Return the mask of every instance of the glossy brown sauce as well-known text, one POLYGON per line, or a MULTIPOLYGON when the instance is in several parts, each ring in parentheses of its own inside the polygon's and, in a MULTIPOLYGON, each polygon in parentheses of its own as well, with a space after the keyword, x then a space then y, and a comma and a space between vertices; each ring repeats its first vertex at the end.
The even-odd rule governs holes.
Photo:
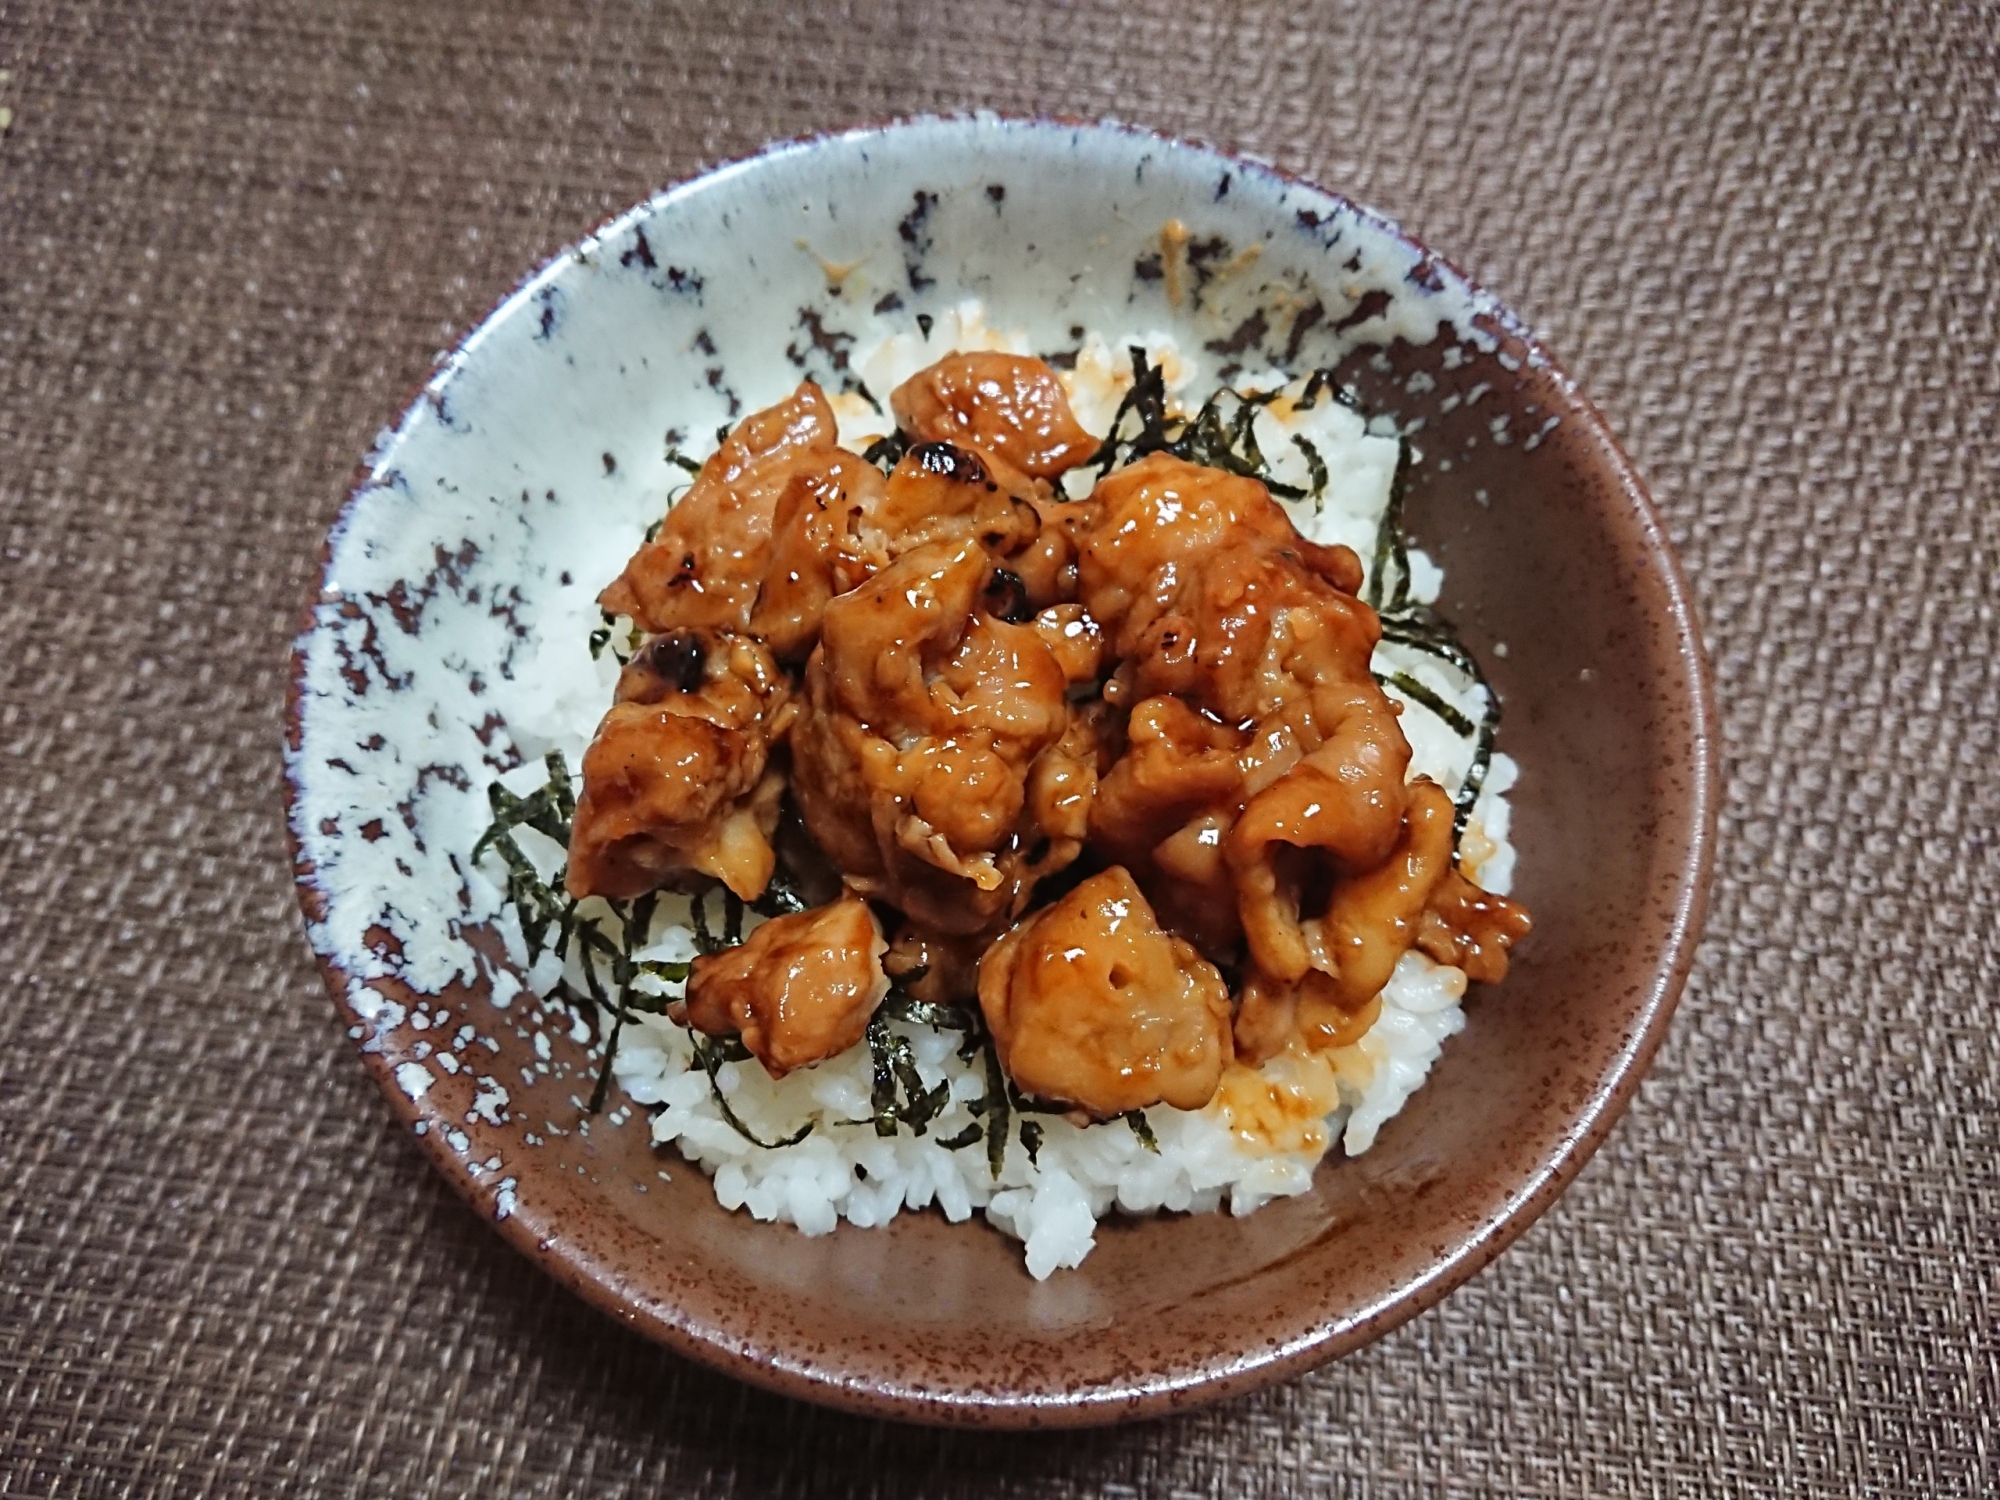
POLYGON ((1318 1149, 1339 1094, 1331 1056, 1363 1036, 1396 963, 1414 947, 1481 980, 1498 979, 1529 921, 1519 905, 1477 888, 1453 862, 1452 805, 1438 786, 1407 778, 1410 748, 1369 664, 1380 631, 1353 552, 1306 541, 1261 482, 1157 453, 1101 478, 1086 501, 1063 499, 1053 482, 1098 451, 1047 364, 1016 355, 951 355, 896 389, 890 403, 910 446, 888 474, 836 445, 831 407, 812 383, 740 424, 600 602, 645 633, 586 758, 567 877, 572 894, 628 897, 690 874, 714 877, 748 900, 772 878, 772 833, 786 798, 847 889, 832 905, 765 923, 741 946, 696 962, 688 984, 687 1021, 710 1034, 737 1034, 775 1076, 854 1046, 893 979, 918 1000, 977 1005, 1016 1086, 1101 1118, 1163 1102, 1184 1109, 1216 1104, 1242 1139, 1273 1149, 1318 1149))

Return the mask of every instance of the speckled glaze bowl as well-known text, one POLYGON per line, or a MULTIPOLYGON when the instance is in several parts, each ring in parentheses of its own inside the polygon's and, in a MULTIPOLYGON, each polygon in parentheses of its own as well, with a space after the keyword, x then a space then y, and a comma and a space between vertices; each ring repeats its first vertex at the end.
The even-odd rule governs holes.
POLYGON ((1124 127, 984 118, 908 122, 782 145, 649 198, 537 271, 457 348, 370 456, 327 545, 322 586, 296 647, 286 758, 290 817, 307 928, 349 1036, 440 1172, 520 1250, 607 1313, 720 1370, 804 1399, 905 1419, 977 1425, 1082 1425, 1164 1412, 1239 1393, 1344 1354, 1428 1307, 1491 1260, 1550 1204, 1608 1132, 1661 1038, 1687 969, 1703 905, 1715 804, 1712 713, 1689 599, 1641 484, 1597 413, 1508 312, 1383 220, 1272 168, 1124 127), (1538 925, 1504 986, 1477 992, 1430 1080, 1362 1158, 1323 1163, 1312 1192, 1251 1214, 1105 1221, 1083 1267, 1034 1282, 1011 1240, 928 1212, 815 1239, 720 1208, 700 1172, 650 1145, 642 1110, 585 1118, 585 1041, 536 1020, 450 849, 508 749, 505 688, 514 653, 533 649, 536 601, 615 573, 622 554, 580 578, 574 540, 590 518, 657 514, 669 434, 704 431, 786 392, 805 373, 840 386, 856 318, 877 309, 935 313, 969 295, 1052 350, 1076 327, 1151 323, 1229 363, 1337 364, 1372 410, 1401 422, 1422 449, 1407 519, 1449 579, 1441 606, 1485 659, 1506 708, 1502 745, 1524 768, 1514 795, 1517 887, 1538 925))

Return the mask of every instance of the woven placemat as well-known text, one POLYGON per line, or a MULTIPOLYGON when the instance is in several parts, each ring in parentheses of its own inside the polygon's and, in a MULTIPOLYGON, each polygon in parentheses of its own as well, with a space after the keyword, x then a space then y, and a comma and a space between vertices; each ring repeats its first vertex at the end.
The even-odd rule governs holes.
POLYGON ((936 6, 219 0, 0 0, 0 661, 0 1496, 898 1495, 1967 1494, 2000 1490, 2000 961, 2000 430, 2000 18, 1990 6, 1880 3, 1178 4, 936 6), (1705 611, 1728 742, 1715 912, 1678 1022, 1628 1120, 1553 1213, 1448 1303, 1341 1365, 1218 1410, 1107 1433, 983 1438, 872 1425, 757 1394, 662 1353, 563 1295, 452 1199, 389 1118, 333 1023, 296 919, 276 790, 284 652, 320 538, 356 459, 430 359, 538 258, 664 180, 779 135, 901 112, 973 106, 1117 116, 1255 151, 1378 205, 1463 262, 1535 322, 1609 414, 1652 481, 1705 611))

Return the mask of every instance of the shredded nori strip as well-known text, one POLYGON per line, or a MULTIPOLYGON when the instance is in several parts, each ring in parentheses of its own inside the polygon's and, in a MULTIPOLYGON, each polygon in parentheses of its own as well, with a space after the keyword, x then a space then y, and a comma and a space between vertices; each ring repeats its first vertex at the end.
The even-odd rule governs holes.
POLYGON ((1403 516, 1413 462, 1412 449, 1407 437, 1399 437, 1399 451, 1388 500, 1378 532, 1374 558, 1367 587, 1366 602, 1385 615, 1398 613, 1409 604, 1410 573, 1407 555, 1407 543, 1403 530, 1403 516), (1393 566, 1396 583, 1392 593, 1387 583, 1393 566))
POLYGON ((810 1120, 790 1135, 774 1141, 763 1140, 750 1130, 735 1113, 719 1083, 718 1070, 722 1062, 740 1060, 721 1055, 720 1049, 709 1042, 702 1033, 690 1031, 694 1056, 702 1065, 710 1081, 712 1095, 727 1123, 746 1140, 762 1149, 775 1150, 798 1144, 812 1132, 816 1122, 810 1120))
POLYGON ((505 899, 516 907, 532 960, 540 957, 546 946, 550 927, 557 927, 565 939, 576 902, 549 887, 513 837, 513 830, 525 825, 567 847, 575 802, 566 765, 558 752, 551 751, 545 759, 549 779, 543 787, 525 797, 516 796, 496 781, 487 790, 494 821, 472 848, 471 859, 475 863, 490 849, 498 854, 507 868, 505 899))
POLYGON ((1009 1085, 998 1057, 997 1049, 989 1034, 983 1037, 987 1088, 984 1095, 968 1106, 972 1113, 983 1118, 986 1131, 988 1163, 992 1179, 998 1182, 1003 1168, 1010 1123, 1009 1085))
POLYGON ((709 926, 706 908, 707 891, 702 891, 690 899, 690 916, 694 929, 694 938, 698 951, 705 956, 716 953, 729 945, 714 935, 709 926))
POLYGON ((1151 365, 1140 345, 1128 349, 1134 381, 1120 402, 1106 438, 1084 467, 1097 469, 1097 479, 1121 464, 1165 448, 1168 444, 1165 382, 1163 368, 1151 365), (1137 416, 1140 431, 1132 438, 1120 438, 1128 415, 1137 416))
POLYGON ((1329 482, 1329 472, 1323 458, 1315 445, 1303 436, 1294 434, 1290 440, 1306 460, 1310 477, 1309 490, 1314 500, 1315 515, 1323 511, 1325 491, 1329 482))
POLYGON ((1500 701, 1474 655, 1464 647, 1451 623, 1411 596, 1412 578, 1402 520, 1414 461, 1409 439, 1401 437, 1390 497, 1378 531, 1373 564, 1364 599, 1379 611, 1383 641, 1420 651, 1454 668, 1482 690, 1486 707, 1478 724, 1407 673, 1395 672, 1379 677, 1437 715, 1458 734, 1473 741, 1473 758, 1454 800, 1454 862, 1459 858, 1459 845, 1490 768, 1500 717, 1500 701))
POLYGON ((1020 1138, 1031 1165, 1038 1166, 1038 1152, 1043 1140, 1044 1133, 1039 1123, 1023 1119, 1020 1124, 1020 1138))
POLYGON ((527 826, 566 846, 570 835, 569 818, 573 815, 574 803, 567 766, 559 752, 550 751, 544 760, 549 780, 543 787, 525 797, 516 796, 496 780, 488 789, 488 798, 495 820, 473 847, 471 858, 476 862, 488 848, 508 840, 513 828, 527 826))
MULTIPOLYGON (((931 1026, 935 1029, 976 1032, 981 1024, 972 1012, 959 1006, 919 1000, 900 990, 893 990, 882 1001, 877 1013, 914 1024, 931 1026)), ((903 976, 904 984, 911 983, 916 975, 903 976)))
MULTIPOLYGON (((1083 468, 1096 470, 1096 478, 1156 451, 1262 482, 1273 494, 1289 499, 1311 498, 1322 504, 1328 475, 1322 458, 1308 441, 1293 438, 1308 466, 1310 485, 1301 488, 1275 478, 1255 433, 1255 413, 1278 399, 1280 391, 1244 393, 1224 388, 1211 397, 1190 420, 1177 422, 1168 414, 1164 370, 1148 361, 1142 346, 1128 348, 1134 379, 1117 409, 1108 435, 1083 468), (1126 434, 1133 420, 1137 430, 1126 434)), ((1309 382, 1299 407, 1310 407, 1319 391, 1332 386, 1331 372, 1318 370, 1309 382)))
POLYGON ((1428 611, 1419 607, 1420 612, 1381 618, 1383 639, 1436 657, 1468 676, 1478 678, 1480 674, 1476 660, 1458 641, 1450 628, 1428 611))
POLYGON ((750 908, 766 918, 800 912, 808 909, 807 903, 798 890, 794 878, 789 870, 779 866, 774 872, 764 892, 750 903, 750 908))
POLYGON ((1010 1086, 1012 1105, 1017 1112, 1039 1114, 1066 1115, 1072 1112, 1076 1106, 1063 1102, 1026 1094, 1010 1086))
MULTIPOLYGON (((696 477, 700 475, 703 465, 672 444, 668 444, 665 453, 665 461, 696 477)), ((649 523, 644 532, 644 541, 649 544, 655 541, 667 516, 663 513, 660 517, 649 523)), ((686 493, 688 486, 683 485, 668 490, 666 512, 670 513, 681 497, 686 493)), ((727 428, 718 432, 718 445, 727 438, 727 428)))
POLYGON ((870 1051, 873 1073, 871 1100, 874 1127, 878 1136, 894 1136, 899 1125, 907 1124, 914 1134, 921 1137, 950 1100, 950 1080, 926 1088, 917 1066, 914 1051, 908 1039, 889 1028, 890 1015, 878 1006, 865 1034, 870 1051))
MULTIPOLYGON (((588 1113, 595 1114, 602 1109, 611 1081, 613 1060, 630 1010, 631 988, 637 969, 629 954, 645 945, 657 899, 653 892, 638 898, 620 911, 622 946, 612 946, 612 979, 617 995, 613 1024, 605 1042, 605 1054, 588 1107, 588 1113)), ((583 961, 587 975, 595 972, 595 960, 586 952, 583 961)))
POLYGON ((1156 1155, 1160 1153, 1159 1143, 1151 1127, 1142 1110, 1134 1109, 1123 1113, 1117 1117, 1125 1122, 1137 1137, 1144 1148, 1156 1155))
POLYGON ((1394 687, 1436 715, 1457 733, 1469 739, 1478 733, 1478 727, 1458 709, 1447 702, 1429 687, 1407 673, 1398 671, 1377 677, 1380 682, 1394 687))
MULTIPOLYGON (((1489 687, 1489 701, 1492 705, 1480 727, 1475 745, 1474 758, 1465 775, 1455 805, 1454 840, 1462 835, 1467 819, 1483 788, 1492 760, 1500 714, 1489 687)), ((1455 845, 1453 857, 1456 861, 1457 850, 1455 845)))
POLYGON ((879 1013, 869 1021, 865 1036, 870 1052, 873 1077, 871 1106, 876 1134, 881 1137, 892 1137, 897 1131, 897 1106, 895 1078, 889 1038, 884 1018, 879 1013))
MULTIPOLYGON (((600 610, 603 625, 588 636, 588 646, 593 660, 600 658, 604 649, 608 646, 617 630, 618 617, 600 610)), ((622 651, 615 645, 610 647, 614 659, 622 666, 630 661, 632 653, 622 651)))
POLYGON ((1354 392, 1339 384, 1332 370, 1322 366, 1312 372, 1302 393, 1295 405, 1296 409, 1307 410, 1315 407, 1321 394, 1330 394, 1338 404, 1358 413, 1362 410, 1360 400, 1354 392))

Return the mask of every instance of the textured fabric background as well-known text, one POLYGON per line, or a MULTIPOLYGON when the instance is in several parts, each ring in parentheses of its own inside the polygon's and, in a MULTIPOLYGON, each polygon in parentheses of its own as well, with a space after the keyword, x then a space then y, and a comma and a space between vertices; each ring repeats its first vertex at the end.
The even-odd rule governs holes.
POLYGON ((949 5, 335 0, 0 0, 0 548, 0 1496, 863 1495, 1971 1494, 2000 1492, 2000 961, 2000 582, 2000 15, 1991 6, 1816 0, 949 5), (868 1424, 754 1394, 654 1349, 557 1291, 453 1199, 396 1130, 335 1026, 299 933, 280 827, 277 754, 285 643, 352 465, 432 356, 544 254, 665 180, 780 135, 902 112, 972 106, 1118 116, 1260 153, 1383 208, 1470 268, 1538 325, 1609 414, 1655 486, 1704 608, 1724 710, 1727 787, 1715 914, 1675 1030, 1627 1121, 1565 1199, 1493 1268, 1434 1312, 1343 1364, 1217 1411, 1099 1434, 976 1438, 868 1424))

